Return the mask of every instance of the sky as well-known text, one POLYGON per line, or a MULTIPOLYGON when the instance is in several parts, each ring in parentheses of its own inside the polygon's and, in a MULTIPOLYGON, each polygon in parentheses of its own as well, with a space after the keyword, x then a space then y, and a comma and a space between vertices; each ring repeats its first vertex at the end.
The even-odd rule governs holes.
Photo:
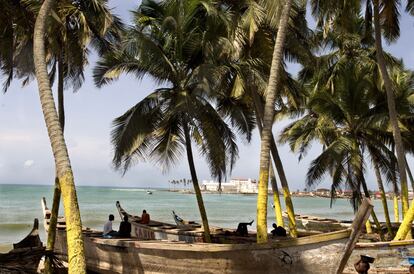
MULTIPOLYGON (((113 150, 110 141, 111 121, 125 112, 157 87, 154 82, 147 78, 139 81, 132 76, 122 76, 116 81, 99 89, 95 87, 92 79, 91 72, 98 57, 93 55, 86 70, 86 81, 80 90, 74 93, 70 90, 65 91, 66 124, 65 137, 77 185, 132 187, 168 187, 168 180, 186 178, 190 178, 186 157, 182 157, 180 162, 166 173, 151 163, 139 163, 131 168, 124 176, 112 167, 113 150)), ((0 184, 41 184, 52 185, 54 181, 54 161, 41 110, 36 81, 23 88, 17 79, 6 94, 0 94, 0 184)), ((310 162, 320 153, 321 147, 315 143, 304 159, 298 163, 298 155, 293 154, 287 146, 278 146, 291 190, 301 189, 305 188, 305 177, 310 162)), ((259 170, 260 141, 256 132, 250 145, 239 141, 239 159, 230 177, 257 178, 259 170)), ((412 37, 414 30, 414 19, 401 11, 401 36, 397 43, 385 46, 387 50, 396 56, 403 59, 407 68, 414 69, 414 52, 412 37)), ((109 3, 116 14, 126 22, 130 20, 130 11, 136 8, 140 2, 128 0, 120 1, 110 0, 109 3)), ((210 180, 208 166, 203 159, 196 155, 195 162, 199 180, 210 180)), ((376 182, 371 171, 366 176, 370 188, 375 188, 376 182)), ((276 135, 289 122, 285 121, 275 126, 273 131, 276 135)), ((289 71, 296 75, 299 65, 289 65, 289 71)), ((329 186, 329 178, 325 177, 320 186, 325 187, 329 186)), ((409 158, 410 166, 414 169, 413 158, 409 158)))

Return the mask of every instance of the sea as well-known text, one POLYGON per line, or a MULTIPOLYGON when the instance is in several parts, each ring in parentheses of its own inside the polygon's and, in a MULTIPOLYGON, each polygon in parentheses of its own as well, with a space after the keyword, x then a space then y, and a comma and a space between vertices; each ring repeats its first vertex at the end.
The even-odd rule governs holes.
MULTIPOLYGON (((83 226, 95 229, 101 229, 106 221, 109 214, 115 215, 114 229, 118 229, 120 218, 115 205, 116 201, 120 201, 122 207, 131 214, 140 215, 144 209, 149 213, 152 219, 170 223, 174 223, 172 215, 172 209, 184 219, 189 220, 200 221, 195 194, 179 192, 172 192, 167 189, 133 188, 77 186, 77 192, 83 226), (147 191, 151 191, 152 195, 148 195, 147 191)), ((53 186, 37 185, 0 185, 0 253, 11 249, 12 243, 19 241, 27 235, 31 228, 35 217, 39 219, 42 240, 45 240, 45 233, 43 227, 41 200, 44 196, 49 203, 47 207, 51 208, 53 192, 53 186)), ((210 225, 228 228, 236 228, 239 222, 249 222, 256 219, 256 195, 230 194, 215 194, 205 193, 203 197, 210 225)), ((353 211, 348 199, 337 199, 330 208, 330 198, 310 197, 293 197, 295 213, 345 220, 351 220, 353 216, 353 211)), ((275 219, 275 215, 272 206, 272 196, 269 196, 268 211, 268 222, 269 230, 275 219)), ((385 220, 380 200, 374 200, 374 208, 380 220, 385 220)), ((390 210, 392 211, 392 201, 388 201, 390 210)), ((255 230, 255 222, 250 229, 255 230)), ((62 215, 62 204, 60 210, 62 215)))

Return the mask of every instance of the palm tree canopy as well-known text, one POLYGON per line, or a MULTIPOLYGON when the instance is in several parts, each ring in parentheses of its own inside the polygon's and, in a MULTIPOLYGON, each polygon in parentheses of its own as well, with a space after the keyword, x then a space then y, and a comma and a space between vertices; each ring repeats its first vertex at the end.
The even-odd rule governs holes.
POLYGON ((122 73, 131 73, 139 79, 145 76, 150 76, 160 85, 166 86, 156 90, 114 121, 112 139, 115 149, 114 163, 117 168, 123 167, 125 172, 134 160, 152 160, 167 169, 177 162, 185 147, 184 129, 188 128, 192 139, 201 153, 207 160, 212 176, 221 181, 232 168, 237 158, 238 152, 234 133, 215 109, 217 91, 211 87, 217 86, 214 72, 216 67, 205 62, 212 56, 225 56, 232 53, 227 50, 231 13, 224 11, 212 1, 166 1, 162 2, 147 0, 135 11, 133 25, 127 29, 124 41, 121 49, 107 54, 99 62, 94 71, 94 78, 97 86, 101 86, 115 79, 122 73))
MULTIPOLYGON (((107 0, 65 1, 58 2, 52 10, 52 15, 48 19, 48 35, 46 36, 47 60, 50 70, 49 74, 52 84, 56 75, 57 63, 60 59, 64 64, 64 77, 66 86, 78 91, 84 80, 84 68, 87 64, 87 58, 90 48, 94 49, 100 54, 113 49, 120 40, 123 29, 123 25, 118 17, 112 14, 111 10, 107 5, 107 0)), ((2 72, 8 76, 4 84, 4 92, 8 88, 12 78, 23 79, 23 86, 34 78, 34 67, 31 56, 34 22, 42 3, 34 0, 19 0, 17 1, 2 1, 1 7, 5 6, 6 12, 1 14, 14 19, 10 20, 1 20, 0 33, 4 33, 4 41, 8 42, 2 45, 0 61, 2 65, 2 72)))
MULTIPOLYGON (((354 33, 332 30, 323 37, 325 44, 331 47, 330 52, 316 57, 316 66, 305 68, 301 71, 300 76, 307 89, 308 95, 306 103, 301 112, 305 115, 287 127, 281 135, 281 141, 289 143, 292 150, 299 153, 299 159, 305 156, 313 141, 318 140, 323 146, 323 152, 312 162, 307 175, 307 182, 309 186, 320 182, 326 173, 332 177, 332 191, 344 184, 351 189, 359 191, 360 185, 364 180, 363 175, 366 169, 365 157, 369 156, 372 162, 376 163, 390 183, 396 174, 395 157, 390 148, 393 143, 384 88, 377 69, 374 50, 372 46, 361 43, 362 36, 354 33)), ((407 119, 413 115, 410 102, 413 90, 412 81, 412 73, 402 69, 402 64, 391 56, 387 56, 388 61, 392 66, 392 75, 396 88, 397 102, 401 120, 407 119)), ((361 31, 361 26, 347 29, 361 31)), ((356 18, 354 22, 358 25, 361 21, 356 18)))

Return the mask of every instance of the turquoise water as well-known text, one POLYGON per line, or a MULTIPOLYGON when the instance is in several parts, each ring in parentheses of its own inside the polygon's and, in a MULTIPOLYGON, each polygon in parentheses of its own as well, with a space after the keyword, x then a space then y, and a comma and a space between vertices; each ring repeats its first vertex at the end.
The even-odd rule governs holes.
MULTIPOLYGON (((148 195, 145 189, 134 188, 124 189, 115 187, 111 188, 81 186, 77 189, 83 224, 89 228, 101 229, 109 214, 115 214, 115 221, 114 229, 118 229, 119 216, 114 203, 119 200, 124 208, 131 214, 140 214, 144 208, 150 213, 152 219, 173 223, 171 209, 186 219, 199 221, 199 215, 195 195, 180 193, 163 190, 152 190, 154 195, 148 195)), ((29 232, 34 218, 38 218, 41 224, 43 220, 40 200, 44 196, 50 205, 53 193, 53 186, 46 186, 0 185, 0 245, 4 245, 19 241, 29 232)), ((237 227, 238 222, 247 222, 255 219, 256 211, 256 195, 214 194, 204 194, 204 199, 209 220, 211 225, 232 228, 237 227)), ((293 201, 296 213, 341 219, 352 219, 353 213, 348 200, 338 199, 330 209, 330 199, 322 198, 302 197, 304 198, 294 198, 293 201)), ((268 220, 269 228, 274 220, 274 212, 271 206, 271 196, 269 196, 268 220)), ((383 220, 382 207, 377 199, 374 203, 378 217, 383 220)), ((41 238, 44 239, 43 228, 41 238)), ((388 202, 391 210, 391 201, 388 202)))

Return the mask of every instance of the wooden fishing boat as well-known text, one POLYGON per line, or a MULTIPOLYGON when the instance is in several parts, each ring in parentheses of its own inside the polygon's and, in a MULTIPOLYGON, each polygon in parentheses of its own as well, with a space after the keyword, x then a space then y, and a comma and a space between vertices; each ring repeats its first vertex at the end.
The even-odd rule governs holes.
POLYGON ((33 227, 31 231, 24 239, 17 243, 13 244, 13 250, 5 254, 0 254, 0 273, 36 273, 39 263, 41 259, 45 254, 45 248, 42 243, 39 237, 38 225, 39 225, 38 219, 35 219, 33 227))
MULTIPOLYGON (((117 201, 116 206, 122 220, 124 216, 128 216, 128 220, 131 224, 131 236, 138 239, 143 240, 160 240, 181 241, 189 243, 200 242, 204 242, 203 234, 203 230, 200 224, 193 222, 187 222, 185 225, 183 220, 181 224, 176 225, 152 220, 147 224, 142 224, 139 216, 132 215, 126 212, 121 206, 119 201, 117 201)), ((212 234, 216 234, 222 231, 222 229, 216 229, 212 228, 212 234)))
MULTIPOLYGON (((352 221, 348 220, 338 220, 330 218, 326 218, 308 215, 300 214, 295 214, 295 218, 297 227, 300 232, 304 234, 308 233, 311 234, 315 234, 329 232, 337 231, 349 228, 352 224, 352 221)), ((380 222, 381 228, 384 233, 388 232, 387 231, 386 222, 380 222)), ((391 222, 392 228, 397 230, 400 224, 400 223, 391 222)), ((287 213, 283 212, 284 223, 288 224, 288 220, 287 213)), ((377 228, 374 226, 375 230, 377 228)))
MULTIPOLYGON (((161 240, 142 240, 134 238, 117 238, 107 239, 102 237, 102 232, 88 230, 84 230, 85 251, 88 269, 100 273, 142 273, 147 272, 170 273, 304 273, 341 273, 346 264, 363 226, 369 215, 373 205, 365 199, 351 229, 295 239, 287 238, 270 240, 267 244, 260 245, 255 243, 227 244, 203 243, 196 241, 189 243, 182 239, 173 240, 169 238, 161 240)), ((67 261, 66 230, 58 229, 54 252, 67 261)), ((46 219, 48 215, 45 211, 44 215, 46 219)), ((43 208, 47 210, 46 204, 43 208)), ((157 224, 154 220, 152 224, 157 224)))
MULTIPOLYGON (((131 237, 143 240, 159 240, 182 241, 189 243, 200 242, 204 242, 204 231, 201 225, 197 222, 184 220, 173 211, 172 212, 172 216, 176 224, 167 223, 151 220, 149 224, 142 224, 139 216, 132 215, 122 208, 118 200, 116 204, 121 220, 126 216, 131 224, 131 237)), ((213 243, 224 243, 228 244, 235 243, 252 243, 256 242, 256 233, 251 233, 247 236, 239 236, 235 229, 226 229, 214 226, 210 226, 210 230, 211 238, 213 243)), ((308 235, 312 234, 307 231, 300 234, 302 235, 308 235)))
MULTIPOLYGON (((346 229, 350 227, 352 223, 352 221, 339 220, 308 215, 302 214, 295 214, 295 218, 297 227, 300 230, 316 233, 320 233, 331 232, 346 229)), ((288 223, 288 217, 286 212, 283 212, 283 217, 286 224, 288 223)))

